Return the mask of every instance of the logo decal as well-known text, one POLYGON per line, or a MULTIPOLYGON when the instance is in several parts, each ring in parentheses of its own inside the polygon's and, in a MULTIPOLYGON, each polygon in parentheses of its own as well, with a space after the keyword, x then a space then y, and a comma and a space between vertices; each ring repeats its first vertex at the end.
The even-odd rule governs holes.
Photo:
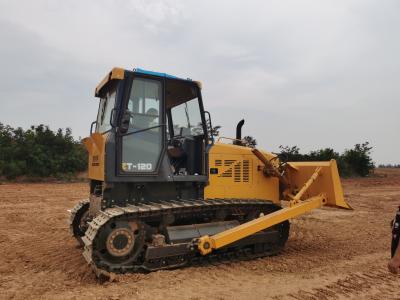
POLYGON ((92 166, 99 166, 99 157, 100 156, 96 155, 92 157, 92 166))
POLYGON ((152 163, 136 163, 138 164, 123 162, 121 166, 123 171, 127 172, 144 171, 149 171, 153 170, 153 168, 152 163))

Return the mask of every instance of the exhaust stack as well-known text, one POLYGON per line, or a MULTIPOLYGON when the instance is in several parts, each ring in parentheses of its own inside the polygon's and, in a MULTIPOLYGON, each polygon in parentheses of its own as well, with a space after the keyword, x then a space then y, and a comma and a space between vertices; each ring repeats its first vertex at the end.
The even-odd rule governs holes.
POLYGON ((243 118, 242 120, 238 122, 236 129, 236 140, 234 142, 235 145, 242 145, 242 142, 240 141, 242 138, 242 126, 244 125, 245 121, 243 118))

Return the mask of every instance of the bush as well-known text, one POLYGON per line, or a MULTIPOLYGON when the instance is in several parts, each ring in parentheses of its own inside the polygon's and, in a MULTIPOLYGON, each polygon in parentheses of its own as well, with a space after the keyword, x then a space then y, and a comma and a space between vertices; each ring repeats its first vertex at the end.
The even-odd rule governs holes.
POLYGON ((246 136, 243 138, 244 142, 244 143, 247 147, 254 148, 257 146, 257 140, 251 136, 246 136))
POLYGON ((356 144, 353 149, 346 149, 344 153, 340 154, 332 149, 328 148, 312 151, 307 154, 301 154, 300 149, 296 146, 280 146, 281 151, 279 155, 280 159, 284 161, 327 161, 334 159, 337 161, 339 172, 341 176, 367 176, 375 167, 371 157, 370 156, 372 147, 370 147, 368 142, 361 144, 356 144))
POLYGON ((67 128, 65 132, 61 129, 54 133, 48 126, 41 125, 37 126, 32 126, 27 131, 20 128, 15 129, 7 125, 0 124, 0 176, 4 176, 9 179, 14 179, 19 176, 36 177, 58 177, 86 170, 87 166, 87 153, 80 141, 75 141, 72 135, 71 129, 67 128))
POLYGON ((370 156, 371 151, 372 147, 369 147, 369 143, 367 142, 361 144, 356 144, 354 149, 347 150, 343 153, 342 158, 343 162, 347 165, 350 171, 350 176, 352 172, 353 173, 362 176, 367 176, 370 172, 375 167, 370 156))

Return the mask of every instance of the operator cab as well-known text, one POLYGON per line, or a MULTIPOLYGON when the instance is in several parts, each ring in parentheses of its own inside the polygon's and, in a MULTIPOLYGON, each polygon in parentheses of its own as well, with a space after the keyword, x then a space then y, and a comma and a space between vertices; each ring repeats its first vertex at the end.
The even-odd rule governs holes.
MULTIPOLYGON (((96 89, 96 95, 101 97, 96 125, 96 132, 102 134, 110 132, 114 139, 116 164, 115 175, 120 177, 135 176, 168 176, 182 179, 186 177, 194 178, 196 176, 203 177, 207 176, 205 164, 205 150, 208 143, 207 129, 201 95, 200 83, 187 79, 178 78, 167 74, 136 69, 132 71, 120 70, 124 72, 113 80, 112 70, 107 81, 96 89), (166 171, 166 161, 168 166, 166 171)), ((106 150, 108 156, 110 151, 106 150)))

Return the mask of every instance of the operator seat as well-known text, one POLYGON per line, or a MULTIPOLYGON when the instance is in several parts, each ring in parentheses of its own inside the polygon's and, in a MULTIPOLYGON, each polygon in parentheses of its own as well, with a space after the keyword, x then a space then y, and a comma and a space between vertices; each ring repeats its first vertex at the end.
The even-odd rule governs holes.
POLYGON ((171 163, 175 170, 175 174, 179 174, 180 169, 185 169, 188 176, 189 175, 201 174, 201 165, 202 159, 201 155, 202 151, 202 147, 201 140, 200 141, 193 136, 187 136, 182 139, 173 139, 168 146, 167 152, 170 159, 171 163))

